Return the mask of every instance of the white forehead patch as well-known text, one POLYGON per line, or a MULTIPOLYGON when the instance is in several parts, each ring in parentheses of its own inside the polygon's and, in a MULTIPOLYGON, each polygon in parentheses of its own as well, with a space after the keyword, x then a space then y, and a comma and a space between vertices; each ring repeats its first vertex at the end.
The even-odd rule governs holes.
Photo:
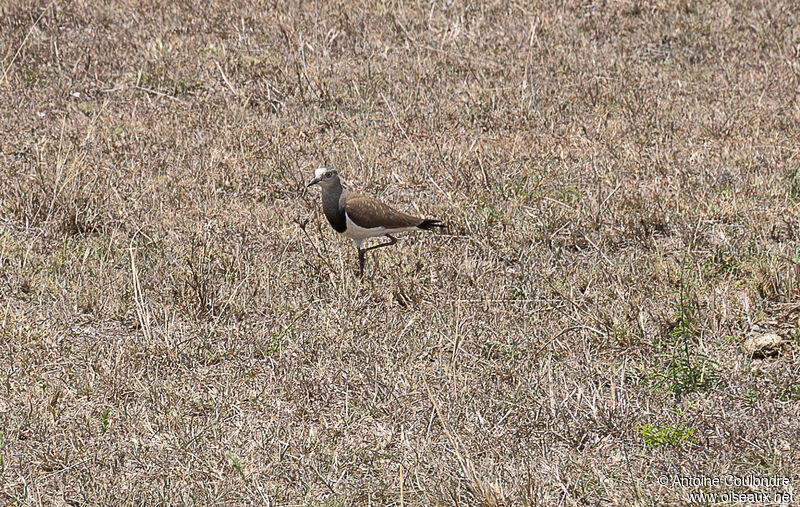
POLYGON ((322 178, 324 174, 328 169, 323 167, 324 168, 320 168, 315 171, 315 177, 318 178, 322 178))

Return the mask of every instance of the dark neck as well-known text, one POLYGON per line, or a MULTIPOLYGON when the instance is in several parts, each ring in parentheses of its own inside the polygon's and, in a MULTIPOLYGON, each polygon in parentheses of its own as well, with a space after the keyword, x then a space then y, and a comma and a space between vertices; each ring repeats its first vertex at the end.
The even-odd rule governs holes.
POLYGON ((347 191, 338 183, 323 188, 322 195, 323 211, 330 224, 337 232, 341 233, 346 230, 346 221, 344 205, 339 203, 342 201, 343 193, 347 191))

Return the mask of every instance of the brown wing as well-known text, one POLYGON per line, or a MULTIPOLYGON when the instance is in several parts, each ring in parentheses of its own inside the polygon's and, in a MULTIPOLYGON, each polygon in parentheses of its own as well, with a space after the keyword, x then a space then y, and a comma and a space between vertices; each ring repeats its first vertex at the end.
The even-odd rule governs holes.
POLYGON ((423 221, 423 219, 400 212, 375 199, 358 194, 349 193, 346 199, 346 204, 345 209, 347 214, 354 223, 360 227, 369 228, 381 227, 392 228, 412 227, 420 225, 423 221))

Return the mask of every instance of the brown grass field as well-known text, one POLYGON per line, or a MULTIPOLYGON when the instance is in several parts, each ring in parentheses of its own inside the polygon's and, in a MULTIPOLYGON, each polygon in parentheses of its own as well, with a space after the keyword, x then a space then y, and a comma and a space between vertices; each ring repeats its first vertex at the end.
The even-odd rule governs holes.
POLYGON ((371 1, 367 2, 9 1, 0 6, 0 505, 686 505, 691 493, 784 494, 800 503, 800 10, 794 1, 566 2, 371 1), (318 188, 304 188, 317 166, 334 165, 351 187, 381 198, 399 209, 447 221, 443 231, 402 235, 399 245, 369 253, 366 276, 358 279, 355 248, 323 219, 318 188), (674 477, 785 477, 781 486, 673 484, 674 477), (778 334, 781 344, 759 355, 744 350, 745 339, 769 332, 778 334))

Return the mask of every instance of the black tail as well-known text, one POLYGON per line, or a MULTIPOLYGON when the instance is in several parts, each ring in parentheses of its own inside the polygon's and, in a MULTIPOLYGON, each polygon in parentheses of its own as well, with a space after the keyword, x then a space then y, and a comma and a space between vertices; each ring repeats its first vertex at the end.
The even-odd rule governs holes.
POLYGON ((446 227, 440 220, 430 219, 425 219, 421 224, 416 227, 423 230, 431 230, 435 227, 446 227))

